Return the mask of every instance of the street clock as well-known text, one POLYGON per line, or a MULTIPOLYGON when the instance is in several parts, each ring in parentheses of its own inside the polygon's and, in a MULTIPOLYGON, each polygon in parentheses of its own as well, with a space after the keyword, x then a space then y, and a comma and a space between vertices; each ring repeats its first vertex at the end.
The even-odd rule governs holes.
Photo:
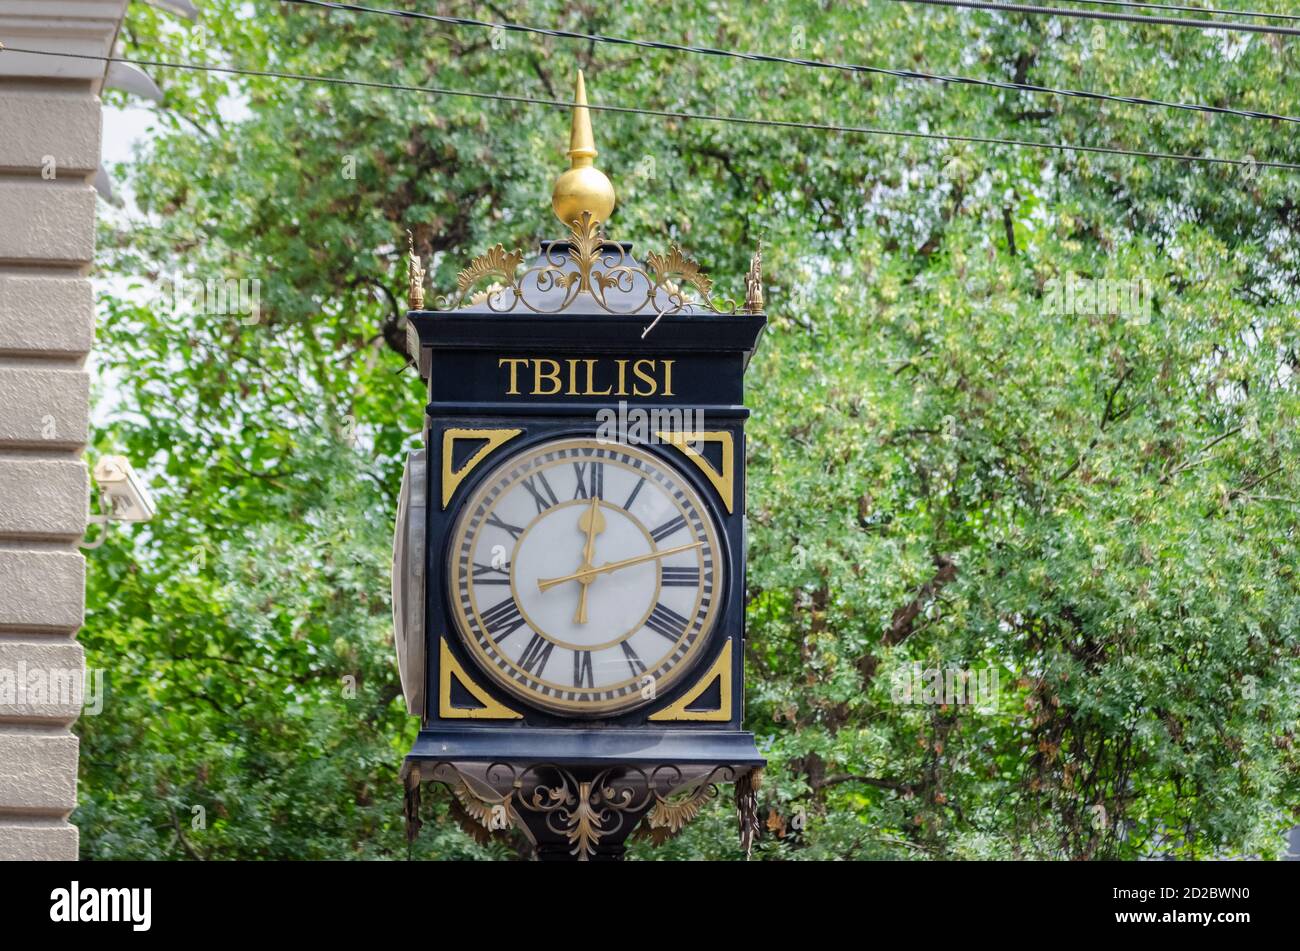
POLYGON ((411 455, 403 481, 394 551, 395 635, 403 692, 422 729, 404 764, 409 829, 417 830, 421 782, 450 786, 455 817, 479 836, 518 828, 544 859, 621 858, 627 835, 638 827, 657 841, 675 833, 716 795, 718 784, 735 783, 744 842, 752 835, 754 789, 763 760, 742 724, 745 567, 745 476, 743 375, 764 326, 759 256, 750 267, 743 303, 715 300, 709 278, 677 248, 635 259, 630 244, 606 240, 601 226, 614 208, 613 187, 593 163, 596 152, 580 73, 568 155, 573 166, 557 182, 552 204, 569 233, 565 240, 544 242, 532 262, 498 244, 459 273, 457 293, 425 310, 419 260, 412 251, 409 336, 428 390, 424 448, 411 455))

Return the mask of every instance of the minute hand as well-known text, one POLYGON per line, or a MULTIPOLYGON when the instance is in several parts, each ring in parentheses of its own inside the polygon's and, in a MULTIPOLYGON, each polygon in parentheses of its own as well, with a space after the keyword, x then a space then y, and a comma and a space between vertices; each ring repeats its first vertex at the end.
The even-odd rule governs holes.
POLYGON ((594 578, 598 575, 615 571, 627 567, 700 547, 704 544, 702 541, 661 550, 608 563, 601 566, 583 570, 560 577, 538 580, 539 590, 545 591, 554 586, 569 581, 594 578))

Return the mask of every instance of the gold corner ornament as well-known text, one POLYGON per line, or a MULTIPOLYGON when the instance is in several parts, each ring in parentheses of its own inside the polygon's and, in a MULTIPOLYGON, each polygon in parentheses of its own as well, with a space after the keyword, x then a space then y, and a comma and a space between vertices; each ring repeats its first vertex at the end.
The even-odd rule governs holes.
POLYGON ((439 668, 439 716, 444 719, 522 719, 522 715, 494 699, 468 675, 451 653, 445 637, 440 639, 439 668), (457 707, 451 702, 451 682, 453 675, 481 706, 476 708, 457 707))
POLYGON ((732 645, 729 639, 716 660, 694 686, 675 702, 648 717, 649 721, 664 722, 726 722, 732 718, 732 696, 730 670, 732 645), (692 710, 691 708, 705 691, 709 689, 715 681, 720 681, 719 697, 721 702, 716 710, 692 710))
POLYGON ((735 454, 732 433, 725 431, 696 431, 692 432, 660 431, 656 434, 661 441, 677 448, 699 469, 718 493, 729 513, 734 511, 734 458, 735 454), (699 449, 701 443, 719 442, 721 449, 720 468, 715 468, 699 449))
POLYGON ((408 306, 413 310, 422 310, 424 306, 423 271, 421 258, 415 254, 414 248, 413 233, 408 229, 406 233, 408 238, 407 270, 408 274, 408 306))
POLYGON ((523 430, 518 428, 488 429, 449 428, 444 430, 441 457, 441 507, 445 510, 456 489, 466 476, 494 450, 511 439, 521 434, 523 430), (456 440, 482 441, 483 445, 458 469, 453 469, 453 452, 456 440))

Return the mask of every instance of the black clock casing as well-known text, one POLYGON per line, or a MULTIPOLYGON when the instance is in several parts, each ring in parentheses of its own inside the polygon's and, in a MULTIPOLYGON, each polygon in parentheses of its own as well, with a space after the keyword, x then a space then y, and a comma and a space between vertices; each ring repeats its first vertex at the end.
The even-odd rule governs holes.
POLYGON ((648 316, 614 314, 578 303, 560 314, 494 313, 487 305, 446 311, 412 311, 408 318, 418 343, 420 375, 427 380, 425 493, 424 686, 420 733, 407 762, 513 762, 581 764, 700 764, 763 765, 751 735, 742 729, 745 572, 745 421, 742 378, 766 322, 763 314, 666 313, 647 334, 648 316), (596 437, 603 409, 626 417, 660 409, 659 420, 703 423, 673 443, 669 433, 637 448, 660 458, 690 482, 718 527, 726 583, 714 625, 692 668, 648 704, 627 712, 598 717, 562 715, 540 708, 496 686, 458 637, 448 587, 451 534, 466 500, 498 463, 532 446, 563 437, 596 437), (685 437, 708 436, 693 443, 698 453, 684 445, 685 437))

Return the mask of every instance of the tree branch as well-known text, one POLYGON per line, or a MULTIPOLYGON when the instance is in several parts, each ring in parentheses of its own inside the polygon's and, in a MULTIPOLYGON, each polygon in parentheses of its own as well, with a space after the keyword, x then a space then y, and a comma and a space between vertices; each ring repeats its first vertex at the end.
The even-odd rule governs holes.
POLYGON ((916 791, 917 785, 913 783, 896 780, 848 774, 834 774, 821 779, 814 787, 815 792, 829 787, 846 783, 856 783, 905 794, 912 794, 916 791))
POLYGON ((378 289, 389 302, 390 313, 381 326, 381 334, 388 348, 404 358, 408 363, 412 361, 412 357, 407 348, 405 333, 401 326, 405 314, 392 290, 384 283, 372 277, 363 275, 358 277, 352 282, 352 286, 367 285, 378 289))
POLYGON ((1176 476, 1209 460, 1206 454, 1218 444, 1241 431, 1243 427, 1239 425, 1214 438, 1198 451, 1192 459, 1180 464, 1160 477, 1159 484, 1164 485, 1176 476))
POLYGON ((909 637, 913 632, 916 620, 929 602, 945 587, 957 577, 956 564, 946 556, 940 555, 935 557, 936 573, 917 593, 909 603, 895 612, 890 625, 885 634, 884 643, 888 646, 895 646, 909 637))
POLYGON ((177 838, 184 851, 195 861, 205 861, 205 858, 194 849, 185 836, 182 831, 178 816, 174 808, 169 804, 169 811, 177 838))
MULTIPOLYGON (((934 561, 937 570, 930 580, 924 584, 907 604, 895 611, 890 624, 882 638, 882 644, 887 647, 897 646, 915 632, 917 619, 925 608, 944 588, 957 578, 957 564, 946 555, 936 555, 934 561)), ((874 654, 866 654, 858 660, 856 666, 865 683, 873 678, 880 661, 874 654)))

